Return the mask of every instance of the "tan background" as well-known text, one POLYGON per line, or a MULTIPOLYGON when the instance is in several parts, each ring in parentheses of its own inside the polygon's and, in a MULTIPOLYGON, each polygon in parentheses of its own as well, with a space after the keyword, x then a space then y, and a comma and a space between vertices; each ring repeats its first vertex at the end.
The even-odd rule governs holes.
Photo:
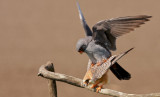
MULTIPOLYGON (((88 58, 85 54, 81 55, 75 51, 75 47, 76 43, 79 38, 84 37, 84 32, 80 23, 77 9, 75 0, 0 0, 0 97, 49 97, 48 92, 47 81, 41 77, 37 77, 38 70, 40 66, 50 60, 54 61, 56 72, 63 73, 81 78, 83 78, 86 71, 86 66, 88 58)), ((113 74, 109 73, 110 79, 110 83, 105 87, 112 89, 129 93, 143 93, 160 92, 160 62, 159 64, 160 56, 160 31, 160 11, 160 0, 83 0, 79 0, 80 5, 86 19, 88 23, 91 27, 100 20, 112 18, 122 16, 137 15, 141 14, 152 15, 153 17, 150 22, 148 22, 140 28, 133 32, 122 37, 118 39, 117 44, 118 50, 113 53, 118 53, 126 50, 132 47, 135 47, 134 51, 133 51, 125 57, 118 62, 132 74, 132 79, 128 81, 118 81, 113 74)), ((58 86, 58 97, 108 97, 106 96, 91 92, 85 89, 83 89, 59 82, 57 82, 58 86)))

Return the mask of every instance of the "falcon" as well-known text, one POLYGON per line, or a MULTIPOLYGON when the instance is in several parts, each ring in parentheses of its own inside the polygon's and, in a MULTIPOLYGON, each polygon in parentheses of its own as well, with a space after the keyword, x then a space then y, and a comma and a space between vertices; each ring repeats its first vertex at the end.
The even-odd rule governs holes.
POLYGON ((130 16, 122 17, 115 18, 107 20, 103 20, 96 23, 92 28, 92 31, 86 22, 81 10, 78 1, 77 3, 78 10, 79 12, 79 16, 82 24, 85 31, 86 37, 84 38, 79 39, 76 45, 76 48, 79 53, 85 53, 88 55, 89 59, 87 70, 87 71, 83 79, 83 83, 86 87, 87 86, 90 84, 92 84, 91 88, 94 88, 98 86, 99 85, 98 89, 97 87, 97 93, 102 87, 102 86, 108 82, 108 77, 107 73, 109 68, 115 76, 120 80, 129 80, 131 77, 130 73, 129 73, 116 62, 108 68, 101 75, 101 76, 96 78, 95 75, 96 74, 104 69, 103 63, 107 62, 110 57, 112 56, 111 51, 115 51, 116 49, 116 40, 118 37, 130 32, 131 31, 135 30, 134 29, 139 27, 151 18, 151 16, 145 15, 130 16), (95 71, 96 69, 97 68, 101 68, 100 71, 92 72, 95 71))

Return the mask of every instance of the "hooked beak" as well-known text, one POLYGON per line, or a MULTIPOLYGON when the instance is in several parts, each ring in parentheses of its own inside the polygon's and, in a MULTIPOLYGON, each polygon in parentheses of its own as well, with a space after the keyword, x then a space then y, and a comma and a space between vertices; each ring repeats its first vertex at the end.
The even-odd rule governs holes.
POLYGON ((84 51, 79 51, 80 54, 84 53, 82 52, 84 51))

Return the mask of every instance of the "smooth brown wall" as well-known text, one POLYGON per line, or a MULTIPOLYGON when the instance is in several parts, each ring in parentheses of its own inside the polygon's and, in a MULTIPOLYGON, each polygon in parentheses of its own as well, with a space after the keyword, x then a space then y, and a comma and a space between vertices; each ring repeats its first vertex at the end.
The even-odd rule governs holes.
MULTIPOLYGON (((37 76, 38 70, 40 66, 50 60, 54 61, 56 72, 63 73, 81 78, 83 78, 86 71, 87 64, 88 58, 85 54, 81 55, 77 53, 75 47, 76 43, 79 38, 84 37, 84 31, 80 23, 80 22, 76 5, 76 0, 0 0, 0 97, 49 97, 48 89, 47 84, 47 80, 37 76)), ((118 38, 117 43, 117 51, 112 53, 119 53, 128 49, 132 47, 136 48, 126 56, 118 62, 133 75, 130 81, 120 81, 111 73, 109 73, 110 83, 104 87, 116 90, 129 93, 143 93, 160 92, 160 83, 159 85, 160 77, 160 62, 159 64, 160 56, 160 25, 160 4, 160 0, 79 0, 80 5, 88 24, 89 24, 91 28, 94 24, 100 20, 108 19, 116 17, 124 16, 141 15, 150 15, 154 17, 148 22, 140 28, 131 33, 118 38)), ((91 92, 87 90, 72 86, 61 82, 57 82, 58 88, 58 96, 61 97, 108 97, 106 96, 91 92)))

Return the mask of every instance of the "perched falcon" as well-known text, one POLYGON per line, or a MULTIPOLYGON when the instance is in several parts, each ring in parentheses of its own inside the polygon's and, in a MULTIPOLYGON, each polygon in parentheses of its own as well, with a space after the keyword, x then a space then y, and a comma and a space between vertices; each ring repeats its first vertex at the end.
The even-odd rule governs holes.
MULTIPOLYGON (((84 52, 88 55, 89 59, 89 63, 86 75, 84 77, 83 81, 85 85, 88 85, 89 82, 95 83, 93 85, 92 89, 93 88, 98 85, 97 84, 97 83, 92 82, 91 80, 92 80, 94 75, 93 74, 89 68, 96 66, 98 67, 99 66, 101 67, 103 63, 104 63, 111 57, 111 53, 110 50, 115 51, 116 49, 116 38, 122 35, 134 30, 134 28, 138 28, 139 27, 151 18, 151 16, 144 15, 132 16, 121 17, 107 20, 100 21, 93 26, 91 30, 87 24, 81 10, 78 1, 77 3, 78 9, 81 22, 85 31, 87 37, 79 39, 76 46, 77 51, 82 54, 84 52)), ((129 80, 131 77, 131 75, 116 62, 110 67, 110 69, 115 76, 120 80, 129 80)), ((107 83, 107 71, 109 70, 106 70, 102 77, 95 80, 99 81, 98 84, 101 83, 103 84, 107 83)), ((100 90, 101 87, 100 86, 98 90, 100 90)))

